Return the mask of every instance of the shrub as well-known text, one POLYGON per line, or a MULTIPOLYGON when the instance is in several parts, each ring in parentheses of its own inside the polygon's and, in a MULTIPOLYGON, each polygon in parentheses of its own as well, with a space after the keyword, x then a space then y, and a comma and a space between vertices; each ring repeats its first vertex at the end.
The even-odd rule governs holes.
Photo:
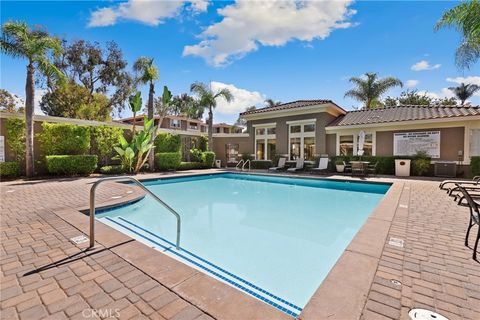
POLYGON ((479 176, 480 174, 480 156, 472 156, 470 162, 472 178, 474 176, 479 176))
MULTIPOLYGON (((372 165, 377 163, 377 167, 376 169, 378 174, 382 174, 391 175, 395 174, 395 160, 395 156, 338 156, 330 158, 333 160, 329 162, 329 171, 336 172, 335 165, 336 161, 344 161, 347 163, 350 161, 360 160, 365 161, 369 161, 372 165)), ((403 158, 410 158, 408 157, 400 157, 403 158)))
POLYGON ((52 155, 46 157, 46 163, 48 172, 52 174, 77 175, 75 174, 89 174, 93 173, 97 166, 98 158, 96 155, 52 155))
POLYGON ((68 124, 56 124, 43 122, 43 130, 40 135, 40 139, 42 143, 42 148, 46 156, 53 155, 75 155, 88 153, 90 148, 90 127, 68 124))
POLYGON ((20 175, 20 166, 18 162, 12 162, 0 162, 0 177, 16 177, 20 175))
POLYGON ((117 127, 105 126, 99 126, 90 128, 91 138, 91 153, 98 155, 100 164, 108 164, 111 158, 115 156, 115 151, 114 147, 118 145, 119 138, 123 133, 123 129, 117 127))
POLYGON ((421 176, 427 174, 430 170, 430 165, 431 159, 426 152, 422 152, 420 151, 414 156, 413 156, 411 165, 412 167, 412 171, 413 175, 421 176))
POLYGON ((215 159, 215 153, 211 151, 206 151, 202 153, 201 157, 202 161, 206 166, 210 168, 213 167, 215 159))
POLYGON ((181 153, 179 152, 162 152, 164 153, 159 153, 155 154, 155 161, 156 167, 160 170, 175 170, 180 166, 181 162, 181 153))
POLYGON ((206 151, 208 148, 208 137, 206 136, 198 136, 196 142, 196 148, 202 151, 206 151))
POLYGON ((25 120, 18 118, 8 118, 6 121, 6 125, 7 143, 13 153, 14 157, 17 162, 22 162, 25 157, 26 143, 26 139, 25 120))
POLYGON ((181 162, 180 166, 179 166, 178 170, 188 170, 201 169, 205 169, 207 168, 205 164, 201 162, 181 162))
POLYGON ((191 149, 190 152, 190 158, 191 162, 202 162, 202 151, 198 149, 191 149))
POLYGON ((251 168, 254 169, 267 169, 271 167, 272 167, 272 161, 270 160, 251 160, 251 168))
POLYGON ((110 166, 105 166, 101 167, 99 171, 103 174, 120 174, 124 173, 124 171, 122 167, 122 165, 108 165, 110 166))
POLYGON ((154 149, 156 153, 177 152, 181 151, 181 139, 180 135, 176 134, 166 133, 162 133, 158 134, 154 141, 155 149, 154 149))

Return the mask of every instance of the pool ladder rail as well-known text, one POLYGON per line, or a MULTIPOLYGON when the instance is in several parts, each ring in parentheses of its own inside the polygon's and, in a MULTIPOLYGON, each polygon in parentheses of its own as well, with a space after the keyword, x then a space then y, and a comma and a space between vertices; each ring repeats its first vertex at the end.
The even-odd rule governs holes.
POLYGON ((162 200, 156 195, 148 189, 138 180, 132 177, 110 177, 106 178, 103 178, 95 182, 92 186, 90 190, 90 230, 89 234, 90 242, 89 248, 93 248, 95 244, 95 192, 98 186, 102 183, 106 181, 129 181, 134 183, 153 198, 175 216, 177 221, 176 248, 178 251, 180 248, 181 222, 181 218, 179 214, 171 207, 162 200))
POLYGON ((245 160, 241 159, 237 164, 236 166, 236 170, 246 171, 245 167, 248 163, 248 171, 252 170, 251 169, 251 163, 250 159, 245 160))

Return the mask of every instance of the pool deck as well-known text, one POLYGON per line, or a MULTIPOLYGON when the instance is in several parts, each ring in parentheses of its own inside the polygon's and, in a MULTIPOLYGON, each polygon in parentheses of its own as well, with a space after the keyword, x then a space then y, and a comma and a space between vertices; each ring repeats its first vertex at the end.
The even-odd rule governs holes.
MULTIPOLYGON (((92 319, 109 316, 124 319, 285 319, 293 319, 282 312, 153 249, 97 221, 96 246, 93 251, 85 251, 87 243, 76 245, 68 240, 73 237, 88 233, 88 217, 80 212, 88 208, 89 190, 98 177, 0 182, 1 209, 0 292, 1 319, 92 319)), ((434 310, 450 319, 480 319, 480 264, 472 259, 472 249, 463 245, 468 218, 468 209, 457 205, 442 191, 438 189, 438 181, 386 178, 365 179, 369 181, 393 182, 393 185, 352 241, 299 316, 304 319, 409 319, 407 313, 412 307, 434 310), (387 244, 392 237, 404 240, 404 248, 387 244), (398 280, 402 285, 395 284, 390 280, 398 280)), ((97 198, 97 207, 138 199, 144 194, 136 187, 110 182, 100 186, 97 198)), ((144 174, 136 178, 143 179, 199 173, 193 171, 188 173, 144 174)), ((475 226, 469 239, 472 244, 477 231, 475 226)), ((327 178, 353 179, 340 176, 331 176, 327 178)), ((215 173, 221 170, 201 171, 215 173)))

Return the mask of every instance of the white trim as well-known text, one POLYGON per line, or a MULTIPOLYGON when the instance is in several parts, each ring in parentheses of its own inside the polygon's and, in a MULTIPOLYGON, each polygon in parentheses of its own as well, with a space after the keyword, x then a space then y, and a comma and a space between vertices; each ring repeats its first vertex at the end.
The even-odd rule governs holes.
MULTIPOLYGON (((357 156, 358 154, 358 136, 360 131, 340 132, 336 132, 336 156, 340 156, 340 136, 353 136, 353 156, 357 156)), ((376 156, 376 131, 364 131, 366 135, 371 135, 372 137, 372 156, 376 156)))
POLYGON ((276 122, 272 122, 274 123, 269 123, 255 124, 251 125, 255 128, 263 128, 274 127, 276 126, 276 122))
POLYGON ((286 121, 286 124, 290 125, 303 124, 312 124, 316 123, 316 118, 312 119, 299 120, 291 121, 286 121))
POLYGON ((312 114, 318 113, 325 112, 337 117, 337 116, 346 114, 346 110, 345 110, 333 103, 329 103, 323 104, 312 105, 287 109, 268 111, 243 115, 240 117, 248 121, 273 118, 284 117, 295 115, 312 114))
POLYGON ((212 135, 214 136, 212 137, 217 138, 247 138, 250 136, 249 133, 217 133, 212 135))

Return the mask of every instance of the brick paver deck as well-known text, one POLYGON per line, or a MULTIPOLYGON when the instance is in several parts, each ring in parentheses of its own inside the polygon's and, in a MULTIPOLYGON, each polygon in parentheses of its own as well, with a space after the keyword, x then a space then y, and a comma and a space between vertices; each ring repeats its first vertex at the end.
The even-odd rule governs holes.
MULTIPOLYGON (((85 245, 75 245, 68 240, 82 233, 75 226, 62 218, 61 209, 70 208, 76 209, 88 206, 88 191, 95 178, 73 179, 25 182, 21 181, 3 182, 1 186, 1 247, 0 251, 1 277, 0 303, 2 319, 93 319, 92 314, 103 317, 167 319, 212 319, 199 306, 183 299, 149 275, 117 254, 118 250, 98 245, 93 252, 84 252, 85 245)), ((408 311, 414 307, 434 310, 451 319, 480 319, 480 264, 471 259, 472 250, 463 245, 468 216, 467 208, 459 207, 438 188, 438 182, 405 180, 400 200, 388 233, 387 242, 390 237, 402 238, 405 242, 404 248, 393 247, 386 242, 360 314, 348 319, 408 319, 408 311), (401 285, 392 284, 391 279, 400 281, 401 285)), ((97 203, 106 203, 120 197, 134 197, 139 194, 133 187, 110 184, 100 188, 97 203)), ((476 236, 476 229, 472 229, 471 244, 476 236)), ((314 316, 304 319, 321 319, 314 316)))

